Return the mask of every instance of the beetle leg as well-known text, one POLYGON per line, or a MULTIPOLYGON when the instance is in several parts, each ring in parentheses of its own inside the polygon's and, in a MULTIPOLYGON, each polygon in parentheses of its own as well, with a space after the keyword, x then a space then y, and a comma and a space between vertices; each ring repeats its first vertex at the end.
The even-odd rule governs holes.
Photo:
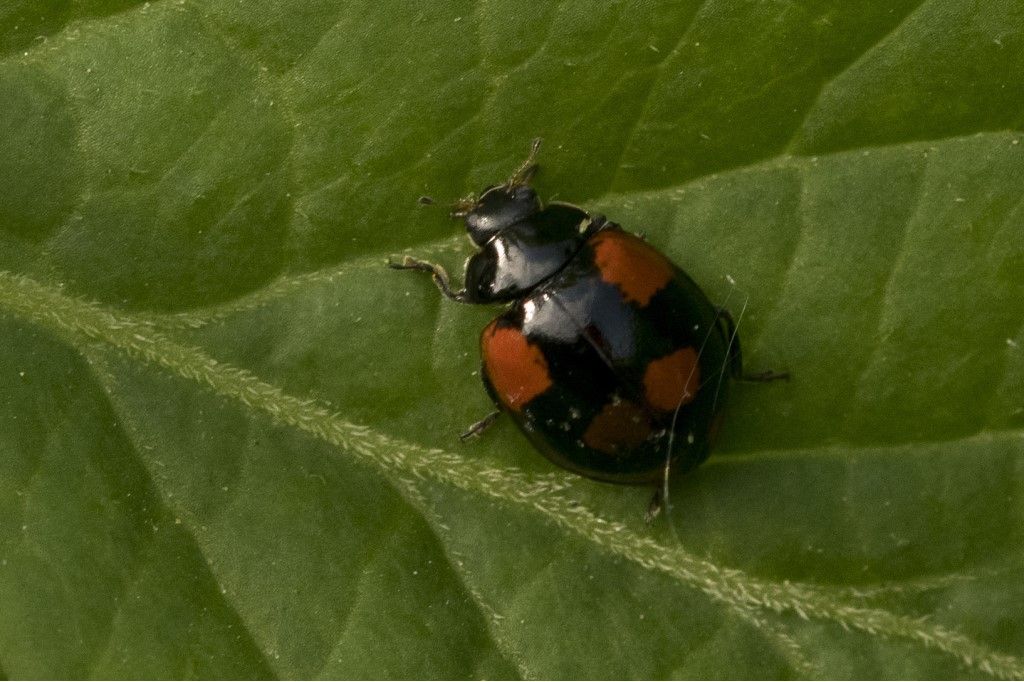
POLYGON ((744 373, 741 350, 735 322, 730 312, 724 308, 717 308, 717 318, 728 341, 730 357, 729 359, 731 372, 734 379, 747 382, 769 382, 779 380, 789 380, 790 376, 788 371, 778 372, 771 370, 767 370, 755 373, 744 373))
POLYGON ((730 312, 724 308, 717 308, 717 320, 723 333, 725 336, 729 345, 729 358, 731 373, 734 379, 742 378, 743 372, 742 354, 735 321, 730 312))
POLYGON ((399 262, 388 260, 387 267, 398 270, 416 270, 429 273, 438 289, 446 298, 458 302, 465 303, 469 302, 465 289, 452 291, 447 273, 442 266, 406 256, 399 262))
POLYGON ((663 509, 663 501, 664 499, 663 486, 659 484, 655 488, 644 515, 645 522, 649 524, 653 522, 661 513, 663 509))
POLYGON ((787 371, 778 372, 771 370, 766 370, 761 372, 744 374, 737 379, 741 381, 756 383, 765 383, 780 380, 788 381, 790 378, 790 373, 787 371))
POLYGON ((500 416, 501 411, 495 410, 480 420, 471 425, 468 429, 459 436, 460 441, 465 441, 471 438, 479 435, 493 424, 496 419, 500 416))

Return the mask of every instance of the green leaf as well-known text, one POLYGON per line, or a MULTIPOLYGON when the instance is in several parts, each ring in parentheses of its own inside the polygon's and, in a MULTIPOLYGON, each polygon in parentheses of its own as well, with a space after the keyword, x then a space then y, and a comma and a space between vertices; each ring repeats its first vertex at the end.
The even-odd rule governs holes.
POLYGON ((1024 447, 1024 122, 1024 10, 1018 2, 774 3, 446 3, 98 1, 71 3, 10 2, 0 13, 0 674, 12 677, 215 677, 553 678, 780 677, 865 678, 1024 677, 1024 447), (597 484, 552 468, 505 420, 471 445, 453 437, 490 408, 477 376, 476 334, 495 311, 443 303, 427 279, 384 269, 385 257, 407 250, 457 269, 469 246, 443 212, 415 205, 423 193, 443 203, 507 176, 534 136, 544 137, 539 192, 581 205, 645 234, 738 316, 747 366, 790 370, 789 384, 735 386, 716 453, 704 467, 673 482, 667 520, 645 526, 646 490, 597 484))

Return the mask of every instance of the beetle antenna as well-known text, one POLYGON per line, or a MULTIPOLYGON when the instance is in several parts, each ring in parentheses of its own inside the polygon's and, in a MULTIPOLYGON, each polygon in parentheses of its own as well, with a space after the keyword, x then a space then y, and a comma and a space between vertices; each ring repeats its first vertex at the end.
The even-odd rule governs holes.
POLYGON ((717 381, 714 398, 712 404, 712 415, 715 410, 726 371, 726 366, 730 361, 731 353, 733 346, 736 342, 739 327, 749 302, 749 294, 745 294, 739 315, 737 317, 728 341, 725 356, 721 370, 717 381))
MULTIPOLYGON (((665 513, 672 534, 676 541, 680 541, 676 528, 672 521, 670 513, 669 484, 672 455, 675 437, 675 430, 679 414, 688 396, 684 394, 680 399, 673 414, 668 434, 664 468, 661 484, 662 488, 661 494, 665 513)), ((716 324, 711 324, 708 329, 697 352, 697 361, 692 367, 689 375, 684 383, 686 387, 699 367, 699 360, 712 334, 716 328, 716 324)), ((731 288, 722 304, 726 305, 736 288, 731 288)))
MULTIPOLYGON (((527 157, 504 184, 502 187, 509 188, 529 183, 537 168, 536 159, 543 139, 539 137, 533 140, 527 157)), ((451 205, 450 216, 454 219, 463 218, 477 206, 480 198, 475 194, 470 194, 456 201, 451 205)))
POLYGON ((529 183, 537 168, 536 159, 542 142, 542 138, 538 137, 532 140, 530 150, 527 157, 521 165, 515 171, 505 184, 507 188, 529 183))
MULTIPOLYGON (((477 195, 471 194, 457 200, 450 205, 449 216, 454 219, 461 218, 468 214, 477 205, 477 195)), ((422 207, 438 205, 433 197, 426 195, 422 195, 417 198, 416 203, 422 207)))
POLYGON ((452 219, 458 219, 464 217, 477 206, 478 198, 475 194, 470 194, 454 202, 451 206, 449 214, 452 219))

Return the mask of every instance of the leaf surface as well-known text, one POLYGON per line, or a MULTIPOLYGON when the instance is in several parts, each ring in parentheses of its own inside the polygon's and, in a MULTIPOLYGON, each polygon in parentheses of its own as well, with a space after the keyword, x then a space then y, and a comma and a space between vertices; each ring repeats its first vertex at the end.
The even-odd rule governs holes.
POLYGON ((42 12, 19 1, 0 11, 0 395, 0 672, 9 677, 620 677, 1024 677, 1022 515, 1024 511, 1024 233, 1022 133, 1024 46, 1019 2, 759 3, 556 3, 527 12, 513 3, 217 2, 64 3, 42 12), (736 386, 715 456, 699 470, 673 483, 667 521, 647 527, 641 519, 649 491, 596 484, 551 468, 505 420, 468 446, 453 436, 490 409, 477 375, 476 334, 495 311, 443 303, 426 279, 383 269, 384 258, 408 250, 457 270, 469 247, 443 213, 415 205, 423 193, 445 202, 508 176, 533 136, 545 137, 537 188, 545 198, 572 201, 644 234, 738 316, 747 367, 791 370, 791 383, 736 386))

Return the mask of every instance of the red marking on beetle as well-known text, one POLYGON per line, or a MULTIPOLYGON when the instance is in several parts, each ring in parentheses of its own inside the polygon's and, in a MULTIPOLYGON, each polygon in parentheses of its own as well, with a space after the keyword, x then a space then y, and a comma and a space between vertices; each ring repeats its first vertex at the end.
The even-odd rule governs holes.
POLYGON ((666 286, 674 276, 674 268, 666 258, 639 238, 627 233, 618 231, 599 232, 591 241, 595 254, 595 261, 603 280, 617 286, 625 298, 635 302, 641 306, 646 306, 653 295, 666 286))
POLYGON ((643 381, 645 396, 649 404, 657 409, 669 412, 691 402, 696 396, 700 383, 700 372, 697 353, 693 347, 685 347, 661 358, 651 361, 646 368, 643 381))
POLYGON ((651 435, 651 425, 648 416, 638 405, 628 401, 606 403, 602 411, 593 418, 582 438, 586 445, 596 450, 613 455, 624 454, 638 447, 651 435))
POLYGON ((481 337, 481 350, 486 374, 499 398, 509 409, 518 412, 531 400, 548 389, 552 384, 546 361, 540 349, 529 341, 518 329, 498 326, 493 322, 485 328, 481 337))

